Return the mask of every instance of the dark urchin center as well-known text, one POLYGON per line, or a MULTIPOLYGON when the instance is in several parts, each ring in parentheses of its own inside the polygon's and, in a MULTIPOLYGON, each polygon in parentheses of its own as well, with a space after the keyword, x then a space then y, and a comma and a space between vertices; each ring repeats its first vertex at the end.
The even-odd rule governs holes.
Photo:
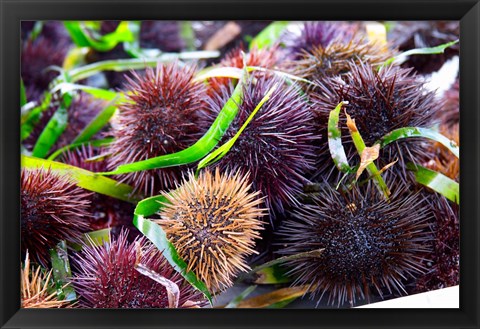
MULTIPOLYGON (((385 235, 390 235, 390 230, 385 228, 385 222, 380 225, 374 223, 381 223, 382 219, 377 213, 367 213, 360 211, 359 213, 346 217, 341 221, 330 222, 322 228, 320 244, 325 246, 324 257, 326 272, 333 276, 344 277, 342 276, 351 277, 356 276, 360 273, 368 277, 373 276, 377 276, 381 270, 384 258, 388 249, 386 241, 385 235)), ((393 241, 391 237, 387 240, 393 241)))

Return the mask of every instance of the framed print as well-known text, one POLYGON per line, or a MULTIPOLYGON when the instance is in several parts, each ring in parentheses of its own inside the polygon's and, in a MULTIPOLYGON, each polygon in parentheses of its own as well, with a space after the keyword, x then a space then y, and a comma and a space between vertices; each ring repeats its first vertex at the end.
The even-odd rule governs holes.
POLYGON ((477 1, 277 1, 82 1, 25 1, 1 0, 1 181, 1 328, 214 327, 315 327, 478 328, 479 227, 478 222, 479 29, 480 7, 477 1))

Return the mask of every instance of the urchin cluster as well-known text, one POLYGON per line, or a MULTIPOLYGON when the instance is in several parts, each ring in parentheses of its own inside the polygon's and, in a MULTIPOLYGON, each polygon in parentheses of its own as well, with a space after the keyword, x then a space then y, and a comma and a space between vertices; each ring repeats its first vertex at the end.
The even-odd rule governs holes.
POLYGON ((22 169, 21 174, 21 240, 22 252, 30 251, 34 260, 46 267, 49 262, 49 249, 54 247, 60 240, 75 241, 80 241, 83 232, 88 230, 89 216, 88 211, 90 193, 78 187, 66 177, 54 173, 50 170, 42 169, 22 169))
POLYGON ((259 239, 259 232, 262 228, 262 224, 259 219, 266 213, 259 207, 262 202, 258 192, 250 192, 251 186, 248 182, 248 176, 238 173, 221 175, 218 169, 213 174, 207 170, 201 173, 196 180, 191 173, 188 181, 184 182, 177 190, 165 195, 168 201, 160 214, 160 219, 155 221, 161 226, 181 257, 188 263, 188 270, 192 270, 200 280, 204 282, 211 292, 217 292, 232 286, 235 274, 249 269, 245 258, 254 253, 255 239, 259 239))
MULTIPOLYGON (((109 159, 109 168, 113 170, 118 166, 126 163, 130 163, 177 152, 187 148, 197 141, 207 129, 204 113, 206 106, 204 101, 206 92, 204 87, 201 83, 192 81, 195 71, 195 67, 181 67, 177 62, 167 65, 159 64, 155 70, 148 68, 143 78, 134 72, 134 79, 128 79, 130 92, 129 101, 122 104, 119 108, 118 124, 112 133, 115 139, 110 148, 112 155, 109 159)), ((175 167, 162 169, 142 171, 123 175, 121 180, 133 186, 135 190, 148 196, 156 194, 163 190, 173 188, 180 178, 183 168, 175 167)))
MULTIPOLYGON (((325 79, 333 77, 342 76, 350 72, 352 67, 366 63, 370 64, 373 66, 379 66, 393 55, 383 47, 375 43, 369 42, 363 39, 357 39, 353 38, 347 42, 335 42, 331 43, 325 47, 318 46, 313 48, 308 52, 304 52, 298 59, 287 64, 288 70, 298 76, 321 85, 326 84, 325 79)), ((307 91, 312 89, 311 85, 305 85, 307 91)))
MULTIPOLYGON (((411 70, 392 66, 384 67, 379 71, 371 65, 362 63, 351 68, 351 72, 345 75, 342 79, 334 78, 326 80, 318 93, 312 94, 312 107, 318 132, 322 139, 320 144, 321 150, 317 162, 317 174, 325 175, 333 166, 328 148, 327 137, 327 126, 330 112, 342 101, 349 103, 343 107, 347 113, 355 120, 356 126, 367 146, 371 146, 383 136, 395 129, 405 127, 429 127, 433 125, 436 111, 440 107, 433 92, 427 91, 422 80, 411 74, 411 70)), ((407 140, 395 142, 383 148, 380 152, 379 160, 382 167, 398 159, 399 163, 386 173, 393 171, 401 174, 400 178, 405 180, 406 172, 405 165, 407 160, 416 163, 422 163, 429 153, 427 144, 419 140, 407 140)), ((344 137, 342 141, 347 156, 350 160, 358 155, 351 139, 346 123, 345 115, 341 114, 339 126, 344 137)))
POLYGON ((285 263, 290 275, 295 279, 294 285, 309 285, 313 298, 318 298, 318 302, 327 294, 329 304, 341 306, 346 302, 353 306, 358 300, 370 298, 373 292, 383 296, 385 292, 401 294, 405 293, 404 281, 408 278, 416 278, 425 271, 422 263, 429 252, 430 243, 432 239, 427 229, 431 211, 422 196, 403 191, 396 191, 388 203, 380 194, 371 182, 367 186, 355 187, 350 191, 340 192, 329 186, 323 187, 311 204, 305 204, 293 210, 291 219, 286 220, 278 233, 281 247, 278 254, 286 256, 323 249, 318 257, 308 257, 291 260, 285 263))
POLYGON ((342 42, 351 39, 351 31, 346 24, 339 22, 334 23, 330 22, 305 22, 302 27, 299 35, 293 33, 289 33, 284 37, 287 50, 292 57, 297 60, 301 58, 304 53, 310 53, 317 48, 327 48, 333 41, 342 42))
POLYGON ((77 272, 72 279, 72 283, 80 297, 79 306, 83 308, 168 308, 172 305, 169 301, 168 292, 165 286, 151 278, 140 273, 136 268, 139 263, 149 270, 178 286, 179 290, 179 298, 176 303, 178 307, 206 306, 206 300, 201 292, 197 290, 187 282, 183 278, 167 261, 156 247, 142 238, 130 243, 126 240, 128 234, 125 230, 115 239, 100 246, 84 245, 81 252, 75 254, 74 262, 77 272))
MULTIPOLYGON (((283 213, 286 206, 295 204, 297 195, 302 192, 303 186, 306 181, 305 173, 313 168, 315 147, 311 145, 315 139, 310 108, 304 97, 300 95, 295 87, 286 85, 282 79, 275 77, 261 76, 257 79, 254 75, 244 86, 243 97, 237 115, 221 141, 227 141, 234 136, 266 94, 272 87, 277 86, 268 100, 250 122, 229 151, 216 165, 223 171, 229 170, 234 171, 240 170, 245 173, 250 173, 253 188, 262 192, 268 209, 283 213)), ((211 98, 210 103, 215 115, 219 112, 232 92, 232 88, 224 88, 222 94, 211 98)))

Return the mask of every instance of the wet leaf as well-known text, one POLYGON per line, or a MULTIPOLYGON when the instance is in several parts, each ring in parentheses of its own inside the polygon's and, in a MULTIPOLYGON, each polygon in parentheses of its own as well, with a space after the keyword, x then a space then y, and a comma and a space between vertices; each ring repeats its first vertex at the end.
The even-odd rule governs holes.
POLYGON ((40 168, 49 169, 54 173, 67 176, 78 186, 88 190, 116 198, 128 202, 135 203, 139 200, 140 196, 136 195, 132 195, 133 191, 132 187, 126 184, 118 182, 112 179, 102 176, 90 171, 62 163, 54 161, 37 158, 25 155, 21 155, 21 165, 23 168, 34 169, 40 168))
POLYGON ((242 301, 252 293, 257 287, 256 285, 252 285, 254 286, 250 286, 247 288, 241 293, 230 301, 225 307, 226 308, 236 308, 241 301, 242 301))
POLYGON ((420 165, 412 163, 408 163, 407 168, 415 173, 415 177, 417 182, 441 194, 451 201, 460 204, 459 189, 459 184, 453 180, 446 176, 438 172, 433 171, 420 165))

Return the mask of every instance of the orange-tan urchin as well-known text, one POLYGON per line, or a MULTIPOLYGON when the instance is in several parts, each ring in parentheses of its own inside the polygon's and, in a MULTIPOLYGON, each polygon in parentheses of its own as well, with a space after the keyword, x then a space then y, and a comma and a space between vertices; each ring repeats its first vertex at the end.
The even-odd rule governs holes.
POLYGON ((24 265, 21 271, 21 306, 24 308, 54 308, 69 307, 69 302, 65 300, 57 300, 57 292, 53 289, 52 293, 49 288, 53 288, 53 281, 51 280, 52 274, 52 269, 48 272, 42 270, 41 266, 31 267, 28 251, 27 251, 24 265))
POLYGON ((262 200, 259 196, 259 192, 249 192, 251 186, 248 181, 248 176, 242 176, 238 173, 221 175, 218 169, 213 174, 207 170, 201 173, 196 180, 192 173, 187 180, 177 190, 165 195, 168 201, 160 214, 161 218, 155 221, 162 227, 180 255, 188 265, 188 270, 193 270, 197 277, 205 283, 211 292, 217 292, 227 288, 233 284, 232 280, 238 272, 249 270, 245 258, 254 253, 255 239, 259 238, 259 232, 262 228, 262 222, 258 219, 266 214, 264 209, 260 208, 262 200))

